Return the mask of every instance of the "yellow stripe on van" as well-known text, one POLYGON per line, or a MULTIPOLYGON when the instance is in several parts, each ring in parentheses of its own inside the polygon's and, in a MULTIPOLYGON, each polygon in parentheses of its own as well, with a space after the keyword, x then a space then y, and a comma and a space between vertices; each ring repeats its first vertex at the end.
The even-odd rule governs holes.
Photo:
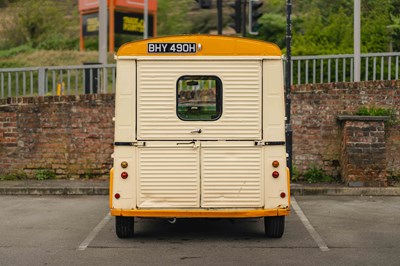
POLYGON ((276 45, 272 43, 252 39, 237 37, 233 37, 213 35, 182 35, 180 36, 173 36, 154 38, 127 43, 121 46, 117 52, 117 56, 169 56, 173 55, 178 56, 281 56, 282 54, 280 48, 276 45), (173 49, 163 50, 169 44, 179 44, 178 51, 174 45, 173 49), (196 49, 194 53, 192 50, 192 45, 187 51, 188 45, 196 44, 196 49), (153 49, 154 46, 161 46, 163 43, 165 47, 160 47, 161 49, 153 49))
POLYGON ((161 210, 157 209, 141 210, 111 209, 110 213, 114 216, 142 217, 157 218, 254 218, 270 216, 284 216, 289 215, 291 209, 285 208, 278 208, 274 209, 269 209, 247 210, 215 210, 217 209, 209 210, 161 210))

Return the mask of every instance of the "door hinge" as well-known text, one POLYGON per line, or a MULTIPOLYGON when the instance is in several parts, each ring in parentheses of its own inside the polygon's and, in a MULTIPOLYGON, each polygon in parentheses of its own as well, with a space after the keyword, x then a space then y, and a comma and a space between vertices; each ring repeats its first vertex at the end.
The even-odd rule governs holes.
POLYGON ((255 141, 254 144, 256 146, 265 146, 265 143, 262 141, 255 141))
POLYGON ((114 142, 114 146, 132 146, 136 147, 140 146, 144 146, 147 144, 143 141, 136 141, 134 142, 114 142))
POLYGON ((264 141, 266 142, 262 141, 255 141, 255 146, 274 146, 285 145, 285 141, 264 141))
POLYGON ((142 141, 135 141, 134 143, 133 141, 133 146, 138 147, 142 147, 146 146, 146 142, 142 141))

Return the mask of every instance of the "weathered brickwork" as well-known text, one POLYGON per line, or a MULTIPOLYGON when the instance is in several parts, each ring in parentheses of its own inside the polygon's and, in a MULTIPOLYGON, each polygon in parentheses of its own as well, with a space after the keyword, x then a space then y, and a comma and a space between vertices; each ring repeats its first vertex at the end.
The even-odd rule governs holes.
MULTIPOLYGON (((382 81, 351 83, 338 83, 303 85, 293 86, 291 95, 292 103, 293 145, 293 163, 300 172, 305 172, 312 164, 322 168, 329 174, 335 176, 340 176, 341 167, 340 162, 341 147, 342 135, 340 123, 337 119, 337 115, 349 115, 353 114, 362 106, 373 106, 394 109, 399 120, 400 106, 400 80, 396 81, 382 81)), ((385 127, 386 145, 386 153, 388 174, 400 174, 400 123, 385 127)))
POLYGON ((387 174, 386 169, 387 165, 386 156, 385 131, 385 125, 384 121, 353 120, 356 117, 351 117, 343 120, 343 130, 342 128, 343 135, 341 147, 341 175, 344 182, 350 186, 387 186, 387 174))
POLYGON ((111 155, 114 132, 112 119, 114 115, 114 95, 84 95, 78 96, 9 98, 0 103, 0 174, 10 173, 23 170, 28 176, 32 177, 38 169, 46 169, 54 171, 59 178, 70 178, 107 176, 112 163, 111 155))
MULTIPOLYGON (((38 169, 49 169, 55 171, 59 178, 101 176, 105 178, 112 163, 111 154, 114 131, 112 119, 114 115, 114 95, 83 95, 79 96, 9 98, 0 100, 0 174, 24 170, 31 178, 38 169)), ((342 131, 340 123, 337 119, 337 115, 354 114, 360 106, 375 106, 396 109, 397 119, 400 119, 400 81, 375 81, 377 82, 339 83, 304 85, 294 86, 292 90, 293 163, 300 172, 304 172, 313 165, 323 168, 328 175, 341 176, 341 155, 342 131)), ((400 124, 385 126, 386 160, 388 174, 400 175, 400 124)))

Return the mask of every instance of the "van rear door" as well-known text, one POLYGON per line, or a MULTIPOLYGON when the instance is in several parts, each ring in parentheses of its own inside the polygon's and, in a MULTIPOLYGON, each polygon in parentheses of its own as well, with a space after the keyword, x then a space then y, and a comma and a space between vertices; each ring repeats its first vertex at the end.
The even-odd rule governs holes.
POLYGON ((255 145, 262 137, 262 60, 206 60, 202 59, 184 60, 180 59, 174 60, 137 60, 137 140, 146 144, 136 148, 137 156, 138 197, 137 202, 138 208, 175 208, 179 207, 196 208, 262 207, 264 203, 263 147, 255 145))

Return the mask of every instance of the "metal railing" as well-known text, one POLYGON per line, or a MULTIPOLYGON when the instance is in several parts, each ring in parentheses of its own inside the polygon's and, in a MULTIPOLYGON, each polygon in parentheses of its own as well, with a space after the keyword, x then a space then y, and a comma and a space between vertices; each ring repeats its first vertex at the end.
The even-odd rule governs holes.
POLYGON ((6 68, 0 69, 0 98, 26 96, 64 95, 73 95, 95 93, 110 93, 115 92, 115 86, 116 68, 114 64, 101 65, 99 64, 91 64, 93 65, 71 66, 43 67, 21 68, 6 68))
MULTIPOLYGON (((91 65, 48 67, 16 68, 6 68, 0 69, 0 98, 26 96, 63 95, 73 95, 93 93, 111 93, 115 92, 116 65, 112 64, 103 65, 97 64, 91 65)), ((315 83, 348 82, 354 82, 354 60, 352 54, 342 55, 304 56, 293 56, 291 67, 291 79, 293 85, 315 83)), ((371 53, 361 55, 361 81, 376 80, 390 80, 399 78, 399 61, 400 53, 371 53)))
MULTIPOLYGON (((319 83, 344 82, 354 82, 354 56, 350 53, 345 55, 304 56, 292 56, 291 73, 291 84, 296 85, 300 84, 319 83)), ((367 54, 361 54, 361 58, 360 81, 377 80, 385 80, 398 79, 399 75, 399 59, 400 53, 371 53, 367 54)))

